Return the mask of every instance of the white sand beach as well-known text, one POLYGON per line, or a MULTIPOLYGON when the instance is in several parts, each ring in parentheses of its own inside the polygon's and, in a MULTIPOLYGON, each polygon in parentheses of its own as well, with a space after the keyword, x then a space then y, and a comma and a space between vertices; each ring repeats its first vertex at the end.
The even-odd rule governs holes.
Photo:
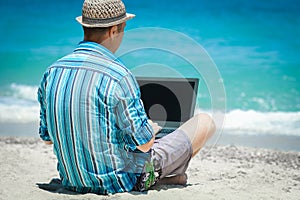
POLYGON ((106 200, 109 199, 161 199, 165 200, 190 199, 300 199, 300 152, 287 152, 271 150, 259 148, 253 148, 237 146, 206 146, 191 162, 187 172, 188 178, 188 183, 186 187, 180 186, 158 186, 145 193, 133 192, 104 196, 92 194, 69 194, 65 191, 60 189, 54 192, 45 191, 36 186, 37 183, 46 184, 53 178, 58 177, 56 170, 56 159, 52 152, 51 146, 46 146, 38 138, 4 137, 0 137, 0 160, 1 164, 0 197, 1 200, 19 200, 41 199, 45 200, 64 199, 70 200, 81 199, 89 200, 98 199, 106 200))

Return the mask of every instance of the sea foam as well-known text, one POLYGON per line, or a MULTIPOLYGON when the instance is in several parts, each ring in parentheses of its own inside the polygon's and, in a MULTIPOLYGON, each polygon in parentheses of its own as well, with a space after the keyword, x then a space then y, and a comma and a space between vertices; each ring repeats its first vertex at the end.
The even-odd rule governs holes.
POLYGON ((37 88, 39 87, 33 86, 24 85, 16 84, 12 84, 3 93, 6 95, 0 96, 0 123, 25 123, 36 122, 39 117, 39 107, 37 99, 37 88))
MULTIPOLYGON (((227 112, 224 116, 223 132, 234 134, 248 134, 257 135, 261 134, 280 135, 287 135, 300 136, 300 112, 264 112, 253 110, 245 110, 235 109, 227 112)), ((26 123, 37 122, 39 119, 39 104, 37 100, 37 87, 24 85, 12 84, 9 89, 10 91, 10 96, 0 96, 0 123, 26 123)))
POLYGON ((300 136, 300 112, 262 112, 251 110, 245 111, 237 109, 229 112, 226 114, 224 126, 224 131, 235 134, 247 133, 248 134, 266 134, 285 135, 289 135, 300 136))

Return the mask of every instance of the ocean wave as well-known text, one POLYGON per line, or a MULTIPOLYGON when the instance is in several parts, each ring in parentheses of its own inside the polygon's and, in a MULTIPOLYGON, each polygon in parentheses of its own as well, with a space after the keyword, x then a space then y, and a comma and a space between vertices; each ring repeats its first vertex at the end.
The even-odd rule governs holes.
POLYGON ((37 99, 37 94, 38 88, 37 86, 33 86, 23 85, 14 83, 10 85, 10 89, 12 93, 12 96, 18 99, 28 100, 32 101, 36 101, 37 99))
MULTIPOLYGON (((260 135, 264 134, 271 135, 279 135, 300 136, 300 112, 267 112, 267 113, 251 110, 247 111, 239 110, 234 110, 227 113, 226 114, 223 128, 223 132, 233 134, 242 135, 240 134, 260 135)), ((6 105, 0 103, 0 123, 26 123, 37 122, 39 119, 39 106, 37 102, 35 105, 6 105)))
POLYGON ((19 105, 13 104, 9 105, 0 103, 0 123, 28 123, 35 122, 39 120, 39 108, 38 104, 36 105, 19 105))
POLYGON ((0 97, 0 123, 27 123, 34 122, 38 121, 39 117, 39 107, 37 99, 37 94, 38 86, 31 86, 12 83, 8 88, 3 89, 2 94, 0 97))
POLYGON ((248 134, 257 135, 261 134, 282 135, 287 135, 300 136, 300 112, 263 112, 251 110, 245 111, 237 109, 230 112, 226 114, 225 119, 223 130, 228 133, 235 134, 248 134))
MULTIPOLYGON (((248 134, 257 135, 261 134, 282 135, 289 135, 300 136, 300 111, 296 112, 263 112, 255 110, 245 110, 235 109, 226 113, 223 128, 223 132, 234 134, 248 134)), ((39 119, 39 105, 37 99, 37 86, 32 86, 15 84, 11 84, 9 88, 9 95, 0 96, 0 123, 24 123, 37 122, 39 119)), ((197 109, 196 113, 200 111, 197 109)))

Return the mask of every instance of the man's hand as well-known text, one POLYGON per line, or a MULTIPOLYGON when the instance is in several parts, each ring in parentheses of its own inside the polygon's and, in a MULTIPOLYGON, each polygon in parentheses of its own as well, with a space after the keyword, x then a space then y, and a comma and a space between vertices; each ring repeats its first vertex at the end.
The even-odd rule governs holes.
POLYGON ((52 145, 54 143, 51 141, 44 141, 46 145, 52 145))
POLYGON ((155 136, 162 128, 162 127, 158 125, 158 124, 153 122, 152 120, 148 120, 148 122, 151 126, 154 131, 155 136))

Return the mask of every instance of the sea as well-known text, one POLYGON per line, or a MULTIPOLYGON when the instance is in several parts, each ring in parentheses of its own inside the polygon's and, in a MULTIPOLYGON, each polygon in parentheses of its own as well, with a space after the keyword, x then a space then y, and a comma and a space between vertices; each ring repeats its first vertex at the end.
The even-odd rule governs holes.
MULTIPOLYGON (((200 83, 197 100, 197 112, 223 113, 223 117, 220 123, 220 134, 229 134, 234 138, 256 136, 267 138, 291 138, 285 146, 293 145, 293 149, 300 150, 300 55, 300 16, 299 12, 300 0, 192 0, 188 1, 180 0, 153 0, 149 1, 133 0, 124 0, 128 12, 137 16, 133 19, 127 22, 124 39, 119 51, 116 53, 129 69, 138 75, 195 77, 200 78, 200 83)), ((37 100, 37 89, 44 71, 56 60, 71 52, 83 38, 82 27, 76 22, 75 17, 81 15, 82 0, 16 0, 0 2, 1 17, 0 22, 0 58, 1 62, 0 71, 0 135, 38 136, 39 106, 37 100), (28 128, 27 124, 33 124, 34 128, 28 128)))

